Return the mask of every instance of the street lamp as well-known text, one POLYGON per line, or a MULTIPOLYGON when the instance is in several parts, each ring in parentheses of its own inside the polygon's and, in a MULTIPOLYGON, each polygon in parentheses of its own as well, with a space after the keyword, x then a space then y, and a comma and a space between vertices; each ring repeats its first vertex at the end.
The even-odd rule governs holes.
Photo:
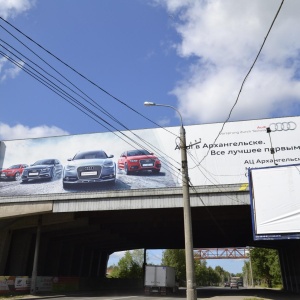
POLYGON ((187 162, 186 139, 185 131, 182 120, 182 116, 178 110, 172 106, 163 104, 158 104, 151 102, 144 102, 144 106, 159 106, 168 107, 173 109, 179 114, 181 123, 180 132, 180 143, 181 155, 182 177, 183 206, 184 216, 184 226, 185 248, 186 264, 187 296, 187 300, 193 300, 197 299, 197 294, 195 280, 194 260, 193 245, 192 225, 191 216, 190 196, 189 191, 188 163, 187 162))

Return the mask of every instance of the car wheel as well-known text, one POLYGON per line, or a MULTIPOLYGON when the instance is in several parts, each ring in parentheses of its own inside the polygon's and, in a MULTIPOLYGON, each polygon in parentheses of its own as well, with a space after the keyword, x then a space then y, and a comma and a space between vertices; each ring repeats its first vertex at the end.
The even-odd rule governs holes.
POLYGON ((132 173, 128 170, 128 166, 126 162, 124 165, 124 170, 126 174, 126 175, 130 175, 132 173))
POLYGON ((19 181, 21 178, 20 174, 21 173, 17 172, 14 177, 14 178, 15 181, 19 181))

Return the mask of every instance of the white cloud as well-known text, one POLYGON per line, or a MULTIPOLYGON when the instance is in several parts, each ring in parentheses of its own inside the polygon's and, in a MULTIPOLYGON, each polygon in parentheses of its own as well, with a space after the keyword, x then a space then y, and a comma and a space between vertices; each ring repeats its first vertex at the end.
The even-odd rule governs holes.
MULTIPOLYGON (((179 102, 179 108, 185 120, 191 123, 224 121, 235 101, 243 80, 250 68, 264 40, 281 2, 272 0, 238 0, 206 0, 155 0, 164 6, 174 18, 175 29, 180 34, 181 40, 175 47, 179 56, 183 58, 193 58, 189 70, 182 80, 178 82, 171 93, 175 95, 179 102)), ((271 117, 274 111, 280 111, 285 114, 293 114, 293 105, 300 102, 299 66, 300 58, 300 40, 297 38, 300 34, 299 19, 298 14, 300 7, 300 1, 286 0, 273 27, 257 63, 246 82, 238 103, 233 113, 232 119, 245 119, 267 117, 271 117)))
POLYGON ((157 121, 158 124, 163 127, 168 126, 170 123, 170 118, 166 117, 163 117, 157 121))
POLYGON ((21 61, 17 62, 19 66, 15 65, 11 63, 4 57, 3 56, 0 60, 0 82, 2 82, 9 78, 12 79, 14 79, 21 71, 24 64, 25 63, 21 61))
MULTIPOLYGON (((35 4, 37 0, 0 0, 0 16, 4 19, 13 18, 20 14, 24 13, 31 9, 35 4)), ((0 82, 2 82, 9 78, 13 79, 18 75, 21 70, 21 68, 17 66, 10 63, 6 58, 2 57, 1 59, 0 57, 0 82)), ((17 62, 22 66, 23 66, 23 62, 17 62)))
POLYGON ((27 11, 32 8, 35 4, 37 0, 0 0, 0 16, 4 19, 12 18, 17 16, 18 15, 27 11))
POLYGON ((6 124, 2 123, 0 123, 0 140, 8 140, 21 139, 34 138, 52 136, 56 136, 65 135, 69 134, 69 133, 55 126, 48 126, 44 125, 36 127, 30 128, 26 126, 19 124, 12 126, 12 127, 6 124))

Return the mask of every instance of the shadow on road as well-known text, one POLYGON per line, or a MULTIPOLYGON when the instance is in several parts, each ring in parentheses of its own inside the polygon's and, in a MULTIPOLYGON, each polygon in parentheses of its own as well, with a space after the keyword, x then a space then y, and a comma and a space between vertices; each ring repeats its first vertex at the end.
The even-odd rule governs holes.
MULTIPOLYGON (((277 290, 256 288, 250 289, 242 289, 234 290, 223 288, 197 288, 197 299, 201 299, 236 300, 245 300, 249 299, 266 300, 300 300, 300 294, 293 294, 282 291, 277 290)), ((180 289, 178 293, 165 296, 157 295, 146 296, 140 291, 118 291, 106 290, 94 292, 66 293, 68 294, 48 294, 26 295, 22 298, 27 300, 34 299, 51 299, 68 297, 70 299, 77 299, 84 298, 85 300, 89 298, 93 299, 98 297, 100 298, 105 297, 105 299, 113 299, 116 297, 126 297, 128 300, 132 297, 136 299, 169 299, 173 298, 182 299, 186 299, 186 293, 185 289, 180 289)))

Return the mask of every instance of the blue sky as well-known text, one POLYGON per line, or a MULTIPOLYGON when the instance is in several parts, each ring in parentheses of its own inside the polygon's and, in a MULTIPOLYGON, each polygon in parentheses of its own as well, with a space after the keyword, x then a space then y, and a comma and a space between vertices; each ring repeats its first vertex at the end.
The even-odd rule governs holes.
MULTIPOLYGON (((172 105, 180 110, 185 124, 198 124, 225 121, 236 99, 243 80, 252 64, 268 31, 281 2, 280 0, 227 0, 206 0, 103 0, 99 1, 93 0, 18 0, 12 1, 0 0, 0 36, 0 140, 6 140, 66 134, 78 134, 111 130, 137 129, 157 127, 152 121, 162 126, 174 126, 179 124, 179 118, 173 110, 160 107, 144 107, 143 102, 150 101, 172 105), (121 123, 114 121, 86 102, 88 107, 107 122, 97 119, 101 125, 73 106, 25 72, 30 65, 53 81, 65 92, 71 93, 74 100, 82 101, 86 100, 99 105, 121 123), (8 22, 48 51, 42 49, 4 21, 8 22), (19 66, 10 63, 8 57, 13 58, 19 66)), ((300 103, 299 62, 300 36, 299 15, 300 1, 286 0, 283 5, 261 54, 246 82, 237 104, 233 111, 231 120, 242 120, 299 115, 300 103)))
MULTIPOLYGON (((242 273, 242 268, 244 264, 244 261, 248 261, 249 260, 241 259, 207 259, 206 261, 208 266, 215 268, 216 266, 220 266, 225 270, 233 274, 242 273)), ((148 249, 147 252, 147 259, 148 257, 147 263, 149 264, 153 264, 160 265, 161 263, 162 255, 164 250, 162 249, 148 249)), ((121 252, 116 252, 110 256, 108 263, 108 266, 115 265, 117 265, 120 258, 124 255, 124 251, 119 251, 121 252)))

